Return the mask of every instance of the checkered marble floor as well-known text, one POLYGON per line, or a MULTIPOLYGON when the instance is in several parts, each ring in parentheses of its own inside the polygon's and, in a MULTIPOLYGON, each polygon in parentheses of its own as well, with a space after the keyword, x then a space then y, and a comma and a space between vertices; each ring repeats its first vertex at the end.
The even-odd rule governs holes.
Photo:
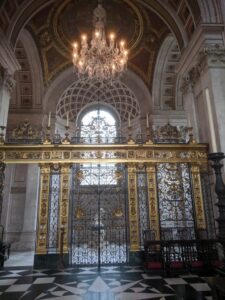
POLYGON ((68 268, 61 270, 57 270, 43 269, 39 270, 30 268, 15 267, 0 269, 0 299, 26 300, 31 299, 40 300, 44 299, 71 300, 77 300, 81 299, 90 300, 126 300, 149 299, 159 299, 163 300, 182 299, 204 299, 209 300, 213 299, 210 288, 203 278, 193 275, 180 276, 175 278, 164 278, 160 276, 155 276, 147 274, 139 267, 126 266, 118 267, 101 267, 100 272, 96 267, 73 268, 68 268))

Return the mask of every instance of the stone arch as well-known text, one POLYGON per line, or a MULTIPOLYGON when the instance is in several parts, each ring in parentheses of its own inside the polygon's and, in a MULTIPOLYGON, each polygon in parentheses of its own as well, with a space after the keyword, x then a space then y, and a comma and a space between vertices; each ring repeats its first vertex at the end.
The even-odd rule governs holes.
POLYGON ((204 0, 198 0, 198 3, 201 11, 201 15, 203 23, 220 23, 221 21, 220 15, 219 11, 220 11, 218 3, 215 2, 217 1, 211 0, 206 1, 204 0))
POLYGON ((177 42, 173 35, 168 35, 164 41, 160 49, 157 59, 154 72, 153 83, 153 100, 154 110, 173 110, 177 108, 180 104, 177 98, 177 78, 175 72, 175 67, 179 60, 180 56, 180 52, 178 47, 177 42))
POLYGON ((42 107, 42 102, 44 90, 43 82, 41 65, 39 55, 34 41, 31 35, 27 30, 23 29, 18 40, 15 50, 15 55, 21 67, 15 74, 16 86, 12 93, 10 103, 10 113, 9 115, 11 127, 18 125, 18 120, 17 116, 13 115, 16 109, 19 112, 24 114, 24 119, 28 118, 26 113, 31 112, 36 114, 33 125, 40 127, 40 123, 42 107))
POLYGON ((41 65, 40 59, 36 45, 30 33, 25 29, 23 29, 20 35, 20 39, 25 49, 29 49, 29 51, 26 51, 27 55, 30 65, 33 84, 33 99, 34 103, 38 105, 40 108, 42 105, 42 101, 44 89, 43 84, 43 79, 41 65))

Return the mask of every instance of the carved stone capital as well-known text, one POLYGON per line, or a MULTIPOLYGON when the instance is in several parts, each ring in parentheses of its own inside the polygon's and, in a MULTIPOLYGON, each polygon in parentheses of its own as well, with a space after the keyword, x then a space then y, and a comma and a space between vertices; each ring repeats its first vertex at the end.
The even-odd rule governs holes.
POLYGON ((203 51, 203 55, 207 58, 208 67, 219 67, 217 68, 225 67, 225 48, 219 45, 215 45, 210 47, 205 47, 203 51))
POLYGON ((225 68, 225 48, 220 46, 221 45, 214 45, 212 46, 208 46, 203 49, 199 54, 196 61, 195 65, 189 70, 185 77, 184 82, 182 88, 181 88, 183 93, 189 92, 188 91, 189 87, 193 87, 198 81, 201 76, 201 75, 205 70, 207 68, 225 68))
POLYGON ((2 68, 0 70, 0 89, 5 88, 8 92, 10 95, 13 90, 16 84, 16 82, 12 75, 9 74, 8 71, 2 68))

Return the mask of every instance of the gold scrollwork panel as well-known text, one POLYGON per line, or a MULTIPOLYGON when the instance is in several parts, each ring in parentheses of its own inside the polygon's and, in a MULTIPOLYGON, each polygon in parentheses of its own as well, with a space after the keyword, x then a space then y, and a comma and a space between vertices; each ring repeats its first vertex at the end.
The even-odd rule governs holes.
POLYGON ((50 165, 48 164, 41 164, 40 167, 40 188, 39 205, 38 218, 37 235, 36 254, 46 254, 47 252, 47 248, 48 226, 48 210, 49 202, 50 180, 50 165))
POLYGON ((71 165, 69 164, 62 164, 61 167, 61 179, 60 200, 60 222, 59 243, 59 249, 62 242, 61 240, 63 236, 63 252, 66 253, 68 252, 68 223, 69 215, 68 217, 69 205, 70 185, 70 175, 71 165))
POLYGON ((129 217, 130 237, 130 250, 134 252, 135 251, 139 251, 140 249, 139 225, 138 213, 137 192, 137 187, 136 170, 136 166, 133 164, 128 164, 128 188, 129 208, 129 217))
POLYGON ((197 228, 200 229, 206 229, 206 225, 204 208, 203 197, 201 183, 200 171, 200 167, 197 165, 192 165, 191 168, 192 180, 194 199, 195 206, 196 220, 197 228))
POLYGON ((156 165, 154 164, 148 164, 146 169, 147 171, 148 194, 149 214, 150 225, 150 229, 155 231, 155 238, 158 240, 160 240, 160 230, 159 221, 158 202, 157 192, 156 175, 156 165))

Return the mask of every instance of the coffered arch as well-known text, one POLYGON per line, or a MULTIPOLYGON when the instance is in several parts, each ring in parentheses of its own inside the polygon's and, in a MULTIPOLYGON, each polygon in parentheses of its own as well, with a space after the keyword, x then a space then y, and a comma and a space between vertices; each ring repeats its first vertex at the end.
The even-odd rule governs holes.
POLYGON ((153 96, 154 110, 173 110, 178 108, 180 102, 176 99, 178 94, 179 94, 176 88, 177 84, 177 77, 175 72, 176 66, 179 61, 180 57, 180 52, 176 40, 171 33, 164 41, 159 51, 156 63, 154 72, 153 85, 153 96))

